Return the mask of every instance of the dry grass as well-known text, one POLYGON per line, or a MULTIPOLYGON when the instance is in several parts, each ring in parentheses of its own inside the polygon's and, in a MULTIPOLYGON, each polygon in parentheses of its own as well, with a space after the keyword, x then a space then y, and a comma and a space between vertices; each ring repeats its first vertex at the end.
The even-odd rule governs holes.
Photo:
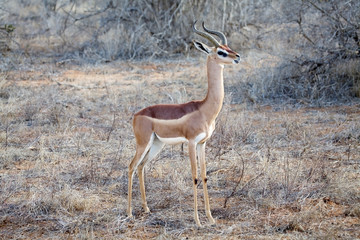
MULTIPOLYGON (((262 105, 232 104, 238 93, 227 90, 227 98, 212 139, 208 144, 207 159, 211 205, 218 225, 198 229, 193 221, 191 178, 187 154, 182 152, 179 146, 166 147, 159 158, 148 164, 146 171, 148 202, 152 213, 148 215, 142 212, 137 179, 134 185, 134 220, 127 219, 125 214, 127 191, 127 166, 134 153, 134 140, 131 129, 132 114, 140 108, 153 104, 167 102, 183 102, 204 97, 206 84, 204 71, 195 60, 185 62, 116 62, 108 65, 59 68, 50 64, 22 71, 8 71, 1 76, 0 93, 0 144, 0 192, 0 235, 2 239, 146 239, 150 238, 165 239, 205 238, 218 239, 351 239, 359 238, 360 154, 360 107, 358 103, 320 108, 297 108, 285 105, 262 105)), ((243 70, 231 66, 225 70, 226 85, 231 86, 243 70)), ((205 224, 206 216, 201 208, 200 218, 205 224)), ((200 208, 202 204, 201 184, 200 186, 200 208)))

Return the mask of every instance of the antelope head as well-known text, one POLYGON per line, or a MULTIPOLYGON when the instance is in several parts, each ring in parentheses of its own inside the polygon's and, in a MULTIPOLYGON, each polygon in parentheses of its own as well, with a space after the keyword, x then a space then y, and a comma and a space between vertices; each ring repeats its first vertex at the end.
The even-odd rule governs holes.
POLYGON ((211 30, 205 27, 204 22, 202 22, 202 26, 205 32, 197 30, 195 26, 197 21, 195 21, 193 25, 193 31, 197 34, 205 38, 210 41, 213 45, 213 47, 208 46, 201 42, 194 40, 194 44, 197 49, 207 54, 211 58, 215 59, 219 64, 235 64, 239 63, 240 59, 240 55, 234 51, 229 48, 227 44, 227 39, 222 32, 218 31, 211 30), (219 43, 212 35, 219 37, 222 43, 219 43))

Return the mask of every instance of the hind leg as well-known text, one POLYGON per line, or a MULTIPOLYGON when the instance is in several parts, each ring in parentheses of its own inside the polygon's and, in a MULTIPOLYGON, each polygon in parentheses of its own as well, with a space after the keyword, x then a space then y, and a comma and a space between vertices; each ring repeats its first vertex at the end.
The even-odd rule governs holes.
POLYGON ((145 147, 137 147, 136 153, 134 157, 129 166, 128 177, 128 202, 127 213, 129 217, 132 217, 131 200, 132 202, 132 192, 133 178, 135 171, 134 171, 137 164, 140 161, 145 150, 145 147))
POLYGON ((147 145, 137 145, 135 155, 131 162, 129 166, 128 177, 128 202, 127 213, 130 218, 132 215, 131 203, 132 199, 132 193, 133 177, 135 172, 135 168, 141 164, 141 163, 146 157, 152 144, 154 136, 151 136, 149 141, 147 145))
POLYGON ((164 142, 163 144, 159 139, 155 138, 151 146, 150 145, 150 149, 144 158, 138 166, 137 168, 138 172, 139 179, 140 185, 140 189, 142 200, 142 204, 143 208, 146 213, 150 212, 150 211, 147 205, 145 189, 144 178, 144 167, 147 161, 150 161, 156 157, 160 152, 164 146, 164 142))

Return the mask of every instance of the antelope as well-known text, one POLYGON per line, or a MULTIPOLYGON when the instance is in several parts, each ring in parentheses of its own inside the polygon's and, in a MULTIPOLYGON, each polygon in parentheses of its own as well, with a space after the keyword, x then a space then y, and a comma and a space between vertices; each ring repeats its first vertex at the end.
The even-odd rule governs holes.
POLYGON ((133 130, 136 140, 136 153, 129 165, 128 178, 128 202, 127 211, 128 217, 132 217, 132 210, 131 206, 133 177, 137 167, 143 209, 146 213, 150 212, 146 199, 144 180, 144 166, 150 160, 154 159, 166 144, 176 144, 187 143, 191 166, 194 200, 194 218, 197 225, 201 226, 198 215, 197 194, 197 186, 199 182, 197 172, 197 155, 199 160, 201 178, 202 178, 206 214, 211 224, 215 224, 215 221, 211 214, 207 186, 206 166, 205 157, 205 146, 207 141, 211 136, 215 128, 215 121, 222 107, 224 97, 223 74, 224 64, 237 64, 240 60, 240 55, 232 50, 227 45, 227 39, 223 33, 206 28, 203 21, 202 26, 205 31, 199 31, 196 27, 196 20, 192 27, 193 31, 213 44, 212 47, 195 40, 193 42, 196 48, 207 55, 207 70, 208 88, 206 96, 203 100, 191 101, 187 103, 179 104, 160 104, 147 107, 134 114, 133 123, 133 130), (220 38, 222 44, 220 44, 212 34, 220 38))

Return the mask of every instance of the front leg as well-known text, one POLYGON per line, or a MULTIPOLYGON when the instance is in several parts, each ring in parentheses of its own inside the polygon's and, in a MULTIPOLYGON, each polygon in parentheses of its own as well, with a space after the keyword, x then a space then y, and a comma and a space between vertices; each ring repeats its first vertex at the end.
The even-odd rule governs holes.
POLYGON ((205 144, 207 143, 203 142, 205 143, 199 143, 197 146, 197 152, 200 162, 200 171, 203 183, 204 198, 205 204, 205 208, 206 214, 211 224, 215 224, 215 220, 213 218, 211 214, 207 186, 206 166, 205 155, 205 144))
POLYGON ((190 140, 188 145, 189 149, 189 154, 191 166, 192 176, 193 184, 194 202, 194 218, 196 223, 199 227, 201 226, 198 215, 197 195, 197 188, 198 182, 197 173, 197 169, 196 150, 196 144, 194 140, 190 140))

